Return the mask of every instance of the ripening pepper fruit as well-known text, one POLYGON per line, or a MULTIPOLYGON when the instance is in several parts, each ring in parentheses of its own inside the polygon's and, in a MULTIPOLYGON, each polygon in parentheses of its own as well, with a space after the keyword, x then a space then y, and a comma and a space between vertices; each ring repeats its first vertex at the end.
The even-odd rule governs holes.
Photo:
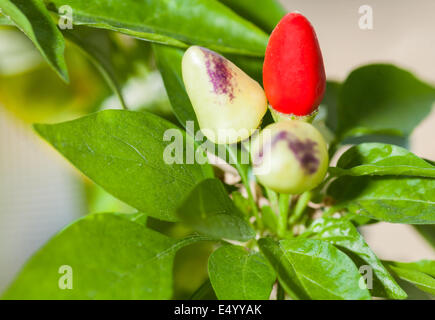
POLYGON ((248 138, 259 125, 267 110, 268 105, 264 91, 260 85, 234 64, 222 56, 205 48, 197 46, 192 46, 185 52, 182 62, 182 70, 183 80, 197 117, 201 130, 208 139, 217 144, 231 144, 248 138))
POLYGON ((326 86, 326 78, 323 60, 317 37, 311 24, 302 14, 295 12, 286 15, 279 23, 271 34, 266 51, 263 69, 263 83, 267 98, 272 109, 272 113, 276 112, 282 116, 289 118, 309 119, 314 114, 322 100, 326 86))
POLYGON ((251 147, 251 156, 253 163, 253 169, 254 173, 260 182, 265 186, 277 192, 289 194, 299 194, 312 189, 319 185, 323 180, 326 174, 328 167, 328 156, 327 145, 320 132, 312 124, 299 120, 285 120, 267 126, 253 141, 251 147))

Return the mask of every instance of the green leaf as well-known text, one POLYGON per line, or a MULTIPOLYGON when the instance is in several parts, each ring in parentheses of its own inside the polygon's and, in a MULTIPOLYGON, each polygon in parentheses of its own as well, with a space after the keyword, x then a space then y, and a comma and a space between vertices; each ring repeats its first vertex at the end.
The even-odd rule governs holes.
POLYGON ((345 176, 333 181, 327 190, 327 194, 333 198, 335 202, 335 207, 340 208, 346 208, 351 213, 360 215, 382 221, 394 223, 419 224, 435 224, 435 179, 423 178, 364 176, 359 177, 345 176))
POLYGON ((216 250, 210 257, 208 269, 211 283, 217 296, 221 300, 268 300, 270 296, 276 277, 274 271, 265 258, 260 254, 256 252, 249 252, 243 247, 231 245, 225 245, 216 250))
MULTIPOLYGON (((434 296, 429 294, 429 293, 422 291, 414 285, 411 283, 404 280, 400 278, 395 275, 396 279, 396 280, 403 289, 407 294, 408 296, 407 300, 433 300, 434 296)), ((392 274, 394 274, 393 271, 392 274)))
POLYGON ((217 300, 217 298, 214 291, 210 281, 208 278, 193 294, 190 298, 189 300, 217 300))
POLYGON ((220 1, 240 15, 250 21, 251 21, 264 30, 269 33, 271 32, 286 13, 285 9, 282 6, 278 1, 274 0, 218 0, 220 1))
POLYGON ((261 209, 263 222, 268 229, 274 233, 277 233, 278 229, 278 217, 277 215, 270 206, 264 205, 261 209))
POLYGON ((435 278, 425 273, 407 267, 403 268, 404 267, 399 266, 394 262, 386 262, 390 270, 394 273, 401 279, 409 282, 413 284, 423 291, 435 295, 435 278))
POLYGON ((128 213, 119 213, 115 212, 111 213, 103 212, 104 213, 99 212, 101 213, 95 213, 95 215, 100 214, 106 214, 120 217, 136 223, 146 227, 147 226, 148 218, 146 214, 140 212, 128 213))
POLYGON ((115 69, 112 63, 111 54, 111 46, 110 39, 106 31, 76 26, 73 30, 68 30, 64 31, 65 37, 75 44, 78 48, 82 50, 101 73, 109 86, 119 98, 121 105, 125 108, 127 108, 122 92, 119 80, 116 74, 115 69))
POLYGON ((219 239, 226 239, 242 241, 246 241, 255 237, 255 232, 245 220, 243 214, 234 204, 227 194, 223 185, 218 179, 208 179, 199 183, 183 201, 177 212, 181 220, 197 231, 212 237, 219 239))
POLYGON ((266 34, 254 25, 239 16, 216 0, 185 0, 181 1, 165 0, 156 0, 140 1, 130 0, 118 1, 94 0, 91 7, 87 0, 49 0, 49 8, 57 13, 58 6, 67 5, 73 7, 73 23, 78 24, 84 24, 94 27, 103 28, 120 32, 142 39, 160 43, 184 48, 191 44, 201 45, 217 51, 256 56, 264 56, 268 39, 266 34))
POLYGON ((338 109, 339 113, 339 132, 341 136, 350 136, 380 133, 381 134, 392 134, 408 136, 419 123, 430 113, 435 97, 435 88, 423 82, 407 71, 391 65, 381 64, 374 64, 361 67, 353 71, 344 82, 340 93, 338 109))
POLYGON ((435 167, 407 150, 397 146, 387 144, 375 143, 364 143, 353 147, 346 151, 339 159, 336 167, 330 168, 329 172, 335 176, 351 175, 351 176, 374 175, 394 175, 413 176, 430 177, 435 178, 435 167))
POLYGON ((187 147, 195 148, 194 143, 177 127, 153 114, 145 112, 135 112, 120 110, 106 110, 72 121, 51 125, 35 125, 35 129, 73 164, 95 182, 116 197, 140 211, 145 212, 150 216, 163 220, 176 221, 175 209, 181 201, 198 182, 213 176, 212 169, 208 164, 201 165, 197 163, 187 164, 184 157, 187 147), (172 150, 173 145, 183 152, 176 152, 173 158, 174 164, 167 164, 164 160, 164 153, 172 150), (180 138, 173 141, 164 141, 164 135, 167 130, 180 138))
POLYGON ((359 284, 361 276, 352 260, 345 254, 327 242, 318 240, 298 238, 300 239, 284 240, 277 243, 270 239, 259 239, 259 245, 261 250, 275 269, 279 279, 284 288, 293 298, 306 299, 307 296, 313 299, 352 299, 370 299, 370 295, 367 289, 360 289, 359 284))
POLYGON ((321 103, 321 107, 323 106, 326 110, 326 119, 325 121, 327 126, 332 132, 336 133, 338 124, 338 101, 340 92, 342 85, 341 83, 333 81, 327 81, 326 85, 326 89, 324 97, 321 103))
POLYGON ((296 273, 295 269, 287 256, 285 252, 278 242, 276 242, 270 238, 264 238, 258 240, 258 245, 261 251, 270 263, 275 270, 280 283, 285 290, 290 296, 292 299, 299 300, 306 300, 311 298, 305 290, 301 281, 298 277, 296 273))
POLYGON ((131 221, 128 216, 116 214, 94 214, 78 220, 62 231, 52 239, 30 259, 11 286, 6 292, 3 298, 8 299, 170 299, 172 294, 172 268, 174 256, 178 249, 196 240, 191 238, 184 240, 177 241, 149 229, 139 223, 131 221), (59 268, 66 265, 71 267, 72 273, 72 290, 60 289, 59 284, 63 282, 59 268))
POLYGON ((0 8, 3 14, 11 20, 34 44, 49 64, 65 82, 68 82, 68 73, 64 57, 65 42, 61 33, 51 18, 41 0, 0 0, 0 8))
POLYGON ((415 270, 420 272, 425 273, 433 277, 435 277, 435 260, 419 260, 421 261, 414 262, 410 262, 406 263, 402 262, 387 261, 386 263, 391 266, 393 266, 404 269, 415 270))
POLYGON ((235 191, 231 193, 232 200, 235 205, 240 211, 244 213, 245 218, 248 219, 252 216, 252 206, 249 200, 243 196, 241 192, 237 191, 235 191))
POLYGON ((182 76, 181 64, 184 51, 177 48, 154 44, 153 46, 153 50, 156 57, 158 66, 162 76, 168 96, 172 106, 175 115, 182 126, 186 127, 188 121, 193 121, 196 128, 199 127, 195 112, 185 89, 185 88, 182 76))
MULTIPOLYGON (((199 288, 208 277, 208 272, 207 268, 208 264, 208 259, 210 255, 215 249, 216 241, 204 236, 197 236, 195 237, 203 237, 204 239, 193 244, 183 248, 178 251, 174 261, 174 269, 173 273, 174 281, 174 290, 173 299, 182 300, 191 298, 193 293, 199 288)), ((177 239, 186 235, 186 230, 188 234, 190 231, 185 229, 181 224, 172 224, 172 228, 162 231, 169 236, 176 237, 177 239)), ((150 223, 147 227, 151 228, 150 223)))
POLYGON ((263 83, 263 65, 264 59, 262 58, 246 56, 231 54, 225 54, 225 57, 232 62, 252 78, 258 82, 262 87, 263 83))
POLYGON ((0 25, 3 26, 15 26, 13 22, 8 18, 1 14, 0 15, 0 25))
MULTIPOLYGON (((342 219, 326 218, 321 218, 314 222, 303 236, 327 241, 337 246, 345 252, 349 251, 357 256, 361 262, 358 266, 367 264, 371 266, 377 281, 382 287, 380 290, 375 290, 373 295, 379 296, 383 296, 394 299, 405 299, 407 295, 396 282, 392 276, 388 272, 377 257, 369 247, 361 235, 350 221, 342 219)), ((375 285, 373 289, 377 289, 375 285)))
POLYGON ((379 221, 363 216, 355 214, 346 214, 342 216, 342 220, 343 219, 350 221, 354 226, 358 227, 371 224, 378 223, 379 221))

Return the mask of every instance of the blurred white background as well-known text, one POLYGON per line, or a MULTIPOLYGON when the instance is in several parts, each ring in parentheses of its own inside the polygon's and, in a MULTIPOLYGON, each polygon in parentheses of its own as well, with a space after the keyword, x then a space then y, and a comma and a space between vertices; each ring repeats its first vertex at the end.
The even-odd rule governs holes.
MULTIPOLYGON (((29 125, 20 123, 0 107, 0 292, 4 289, 30 255, 52 236, 69 222, 85 213, 84 194, 77 174, 70 165, 34 134, 29 125)), ((375 62, 391 62, 415 72, 418 77, 435 85, 435 0, 385 0, 367 1, 345 0, 289 0, 283 2, 288 11, 298 10, 308 17, 316 28, 324 56, 327 74, 330 79, 343 80, 350 71, 360 65, 375 62), (360 16, 358 10, 361 5, 369 5, 373 7, 374 23, 374 30, 360 30, 358 23, 360 16)), ((381 223, 374 226, 367 227, 363 230, 372 248, 384 259, 408 261, 426 258, 435 259, 434 252, 411 227, 381 223)), ((412 134, 412 150, 419 155, 435 161, 435 112, 412 134)))

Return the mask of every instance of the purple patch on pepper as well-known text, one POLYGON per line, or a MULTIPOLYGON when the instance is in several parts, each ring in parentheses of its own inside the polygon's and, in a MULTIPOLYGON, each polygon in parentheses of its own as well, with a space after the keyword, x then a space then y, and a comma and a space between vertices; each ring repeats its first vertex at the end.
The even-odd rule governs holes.
POLYGON ((284 140, 288 143, 288 147, 293 153, 303 169, 309 174, 313 174, 317 171, 320 162, 318 158, 315 156, 317 143, 309 139, 302 141, 296 137, 292 134, 286 131, 281 131, 274 137, 270 146, 263 147, 258 154, 258 158, 254 163, 258 164, 262 160, 266 148, 268 152, 280 141, 284 140))
POLYGON ((224 94, 228 96, 231 102, 234 98, 234 85, 232 84, 232 80, 234 76, 232 71, 228 65, 228 61, 224 58, 218 54, 205 48, 201 48, 205 55, 207 72, 209 76, 210 80, 213 85, 214 91, 217 94, 224 94))

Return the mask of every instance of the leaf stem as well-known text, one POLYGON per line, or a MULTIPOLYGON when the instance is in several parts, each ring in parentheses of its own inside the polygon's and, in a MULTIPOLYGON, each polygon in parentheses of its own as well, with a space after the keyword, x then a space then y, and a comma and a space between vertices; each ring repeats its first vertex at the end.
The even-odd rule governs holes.
POLYGON ((263 230, 264 227, 263 222, 260 216, 259 211, 250 186, 249 181, 247 177, 241 179, 247 191, 248 196, 248 200, 250 201, 252 207, 253 213, 257 222, 257 224, 260 230, 263 230))
POLYGON ((249 183, 249 179, 247 173, 247 171, 240 162, 236 154, 234 154, 234 148, 238 149, 237 146, 232 145, 227 145, 227 150, 229 155, 232 159, 234 163, 235 167, 239 174, 242 182, 247 192, 248 199, 251 204, 253 212, 255 218, 259 229, 263 231, 264 227, 263 222, 260 216, 256 201, 255 200, 249 183))
POLYGON ((291 196, 288 194, 280 194, 279 197, 279 210, 278 231, 278 236, 282 237, 284 236, 287 229, 288 213, 289 215, 290 200, 291 196))
POLYGON ((331 159, 337 151, 341 144, 342 139, 339 137, 337 137, 337 138, 333 140, 329 146, 328 155, 329 153, 329 159, 331 159))
POLYGON ((298 222, 301 217, 305 211, 312 196, 312 192, 311 191, 307 191, 300 196, 294 208, 293 213, 290 217, 289 220, 289 225, 291 226, 298 222))
POLYGON ((278 280, 277 282, 277 293, 276 300, 285 300, 285 292, 283 288, 279 282, 278 280))
POLYGON ((335 176, 331 175, 333 174, 328 173, 328 176, 324 179, 322 183, 313 190, 312 189, 312 193, 320 193, 322 190, 331 179, 335 177, 335 176))
POLYGON ((270 206, 275 213, 278 214, 279 210, 278 194, 274 191, 266 187, 265 186, 266 195, 270 202, 270 206))

